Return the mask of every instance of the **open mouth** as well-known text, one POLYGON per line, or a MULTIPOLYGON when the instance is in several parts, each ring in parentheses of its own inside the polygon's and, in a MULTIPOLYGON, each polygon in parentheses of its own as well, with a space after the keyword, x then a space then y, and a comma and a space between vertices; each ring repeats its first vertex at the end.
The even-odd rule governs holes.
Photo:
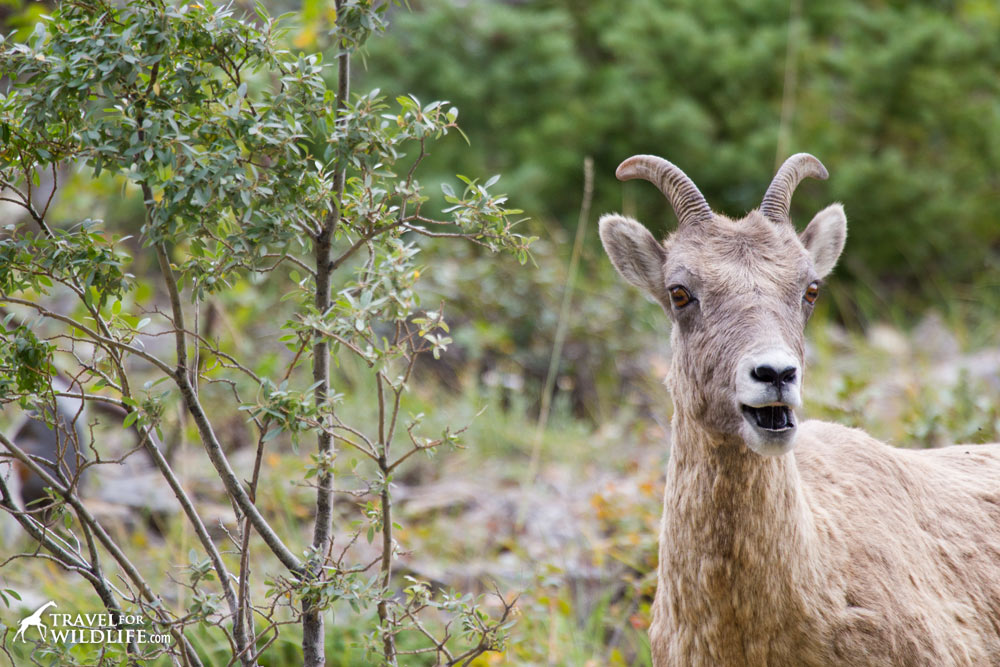
POLYGON ((788 406, 780 403, 759 407, 754 407, 743 405, 742 409, 747 418, 758 427, 766 431, 781 432, 790 430, 795 427, 793 410, 788 406))

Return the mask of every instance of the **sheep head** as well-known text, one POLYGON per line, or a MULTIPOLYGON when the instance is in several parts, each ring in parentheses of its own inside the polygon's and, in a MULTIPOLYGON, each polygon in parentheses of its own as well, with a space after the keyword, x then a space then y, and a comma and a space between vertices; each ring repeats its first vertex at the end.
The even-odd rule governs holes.
POLYGON ((801 399, 805 323, 812 313, 822 279, 833 269, 846 240, 846 219, 842 206, 836 203, 819 212, 801 234, 797 234, 789 218, 790 199, 795 188, 804 177, 827 178, 826 168, 810 154, 791 156, 777 172, 759 207, 737 221, 711 211, 701 192, 679 168, 658 156, 640 155, 625 160, 616 171, 620 181, 641 178, 653 182, 670 201, 680 225, 661 243, 638 221, 619 215, 604 215, 600 222, 600 236, 613 265, 626 280, 658 300, 672 320, 672 362, 668 381, 677 411, 694 419, 721 442, 739 439, 760 455, 780 455, 793 448, 801 399))

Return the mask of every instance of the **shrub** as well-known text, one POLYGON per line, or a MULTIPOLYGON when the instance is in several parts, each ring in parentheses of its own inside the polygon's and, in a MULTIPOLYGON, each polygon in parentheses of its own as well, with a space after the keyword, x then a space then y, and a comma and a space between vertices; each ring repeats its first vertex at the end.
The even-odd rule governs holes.
MULTIPOLYGON (((433 590, 424 581, 393 582, 395 551, 391 483, 400 466, 415 454, 458 443, 459 431, 428 433, 400 408, 416 358, 423 353, 437 355, 451 343, 443 310, 422 308, 417 294, 421 236, 464 241, 526 260, 529 240, 514 231, 516 212, 485 183, 465 178, 462 191, 448 191, 443 218, 430 214, 416 173, 432 141, 456 129, 456 108, 403 95, 390 102, 377 92, 349 94, 349 57, 384 26, 387 4, 364 0, 337 0, 332 38, 338 49, 332 69, 317 55, 294 54, 281 48, 282 27, 261 9, 244 20, 213 4, 82 0, 64 3, 22 43, 3 43, 0 73, 12 82, 0 101, 0 184, 5 199, 23 209, 23 221, 7 226, 0 237, 0 300, 10 308, 0 363, 0 402, 39 407, 39 415, 54 415, 60 396, 117 408, 122 428, 138 430, 142 448, 171 487, 197 540, 187 565, 188 605, 179 609, 150 585, 142 551, 116 540, 80 495, 79 475, 40 466, 19 444, 3 436, 4 459, 43 479, 59 506, 46 513, 20 508, 6 482, 0 482, 0 502, 54 563, 87 579, 109 612, 142 614, 156 631, 173 636, 170 644, 124 646, 132 660, 166 654, 196 665, 206 632, 221 632, 233 660, 256 665, 291 618, 302 620, 301 648, 306 665, 324 665, 323 620, 336 602, 371 620, 366 644, 386 664, 397 663, 397 639, 410 651, 453 665, 502 646, 512 606, 505 600, 491 618, 471 598, 433 590), (127 196, 139 193, 144 219, 135 239, 112 236, 97 219, 60 226, 39 186, 45 177, 57 189, 69 166, 96 183, 117 183, 127 196), (179 408, 202 446, 223 494, 237 511, 236 529, 225 552, 166 452, 159 447, 166 418, 179 408), (296 447, 307 438, 317 443, 300 475, 316 492, 312 539, 286 529, 256 496, 264 455, 283 442, 296 447), (342 395, 331 383, 330 363, 356 358, 370 377, 373 420, 357 422, 337 409, 342 395), (240 413, 248 420, 256 453, 252 470, 235 471, 225 427, 240 413), (334 472, 359 512, 333 549, 334 472), (144 275, 130 273, 143 253, 156 259, 158 299, 144 275), (360 540, 375 544, 377 559, 353 563, 350 546, 360 540), (266 567, 250 557, 259 538, 269 554, 266 567), (216 324, 227 315, 248 325, 246 332, 216 324), (346 450, 359 461, 349 466, 337 461, 346 450)), ((80 472, 116 461, 89 430, 80 472)), ((42 641, 37 652, 70 651, 42 641)))

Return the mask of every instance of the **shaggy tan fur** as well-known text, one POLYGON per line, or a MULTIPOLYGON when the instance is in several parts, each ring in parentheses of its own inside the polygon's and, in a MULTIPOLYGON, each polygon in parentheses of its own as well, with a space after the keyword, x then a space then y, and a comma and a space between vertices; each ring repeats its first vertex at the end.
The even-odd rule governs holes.
POLYGON ((682 226, 661 245, 637 222, 618 216, 604 216, 600 232, 610 258, 625 278, 659 300, 672 320, 672 368, 668 380, 675 408, 660 541, 659 577, 650 636, 656 666, 837 665, 1000 665, 1000 445, 961 446, 916 452, 884 445, 862 431, 813 420, 797 425, 793 452, 764 457, 747 447, 747 424, 735 397, 740 361, 764 346, 781 345, 802 363, 804 326, 812 307, 802 299, 803 289, 831 270, 843 245, 846 220, 839 205, 820 212, 800 237, 791 226, 754 211, 738 222, 719 216, 682 226), (669 288, 682 284, 698 301, 682 308, 670 307, 669 288))

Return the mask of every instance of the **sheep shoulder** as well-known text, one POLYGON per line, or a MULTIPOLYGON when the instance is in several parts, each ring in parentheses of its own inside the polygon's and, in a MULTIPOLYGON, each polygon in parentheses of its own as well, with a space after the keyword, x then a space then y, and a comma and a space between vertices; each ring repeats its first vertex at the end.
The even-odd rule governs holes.
POLYGON ((849 664, 997 664, 1000 658, 1000 445, 961 445, 929 450, 911 450, 887 446, 861 431, 827 423, 812 421, 804 423, 795 456, 804 496, 811 510, 821 554, 826 553, 831 585, 843 606, 830 610, 827 627, 835 655, 849 664))

